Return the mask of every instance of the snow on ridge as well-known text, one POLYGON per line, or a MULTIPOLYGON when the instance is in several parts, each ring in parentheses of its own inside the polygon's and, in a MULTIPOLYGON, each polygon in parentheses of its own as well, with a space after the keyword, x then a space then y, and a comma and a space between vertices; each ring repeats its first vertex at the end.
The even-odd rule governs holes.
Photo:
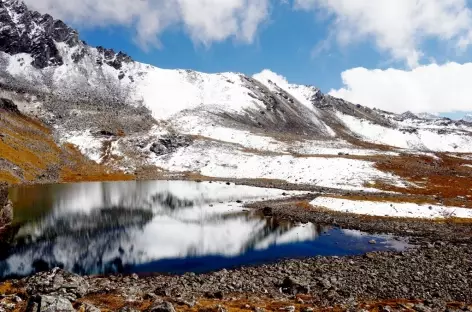
POLYGON ((275 73, 268 69, 265 69, 261 72, 253 75, 253 78, 257 80, 266 86, 269 90, 273 91, 277 91, 277 87, 278 87, 291 95, 298 101, 305 106, 311 110, 317 112, 313 104, 313 103, 309 100, 319 92, 320 92, 317 88, 310 86, 298 85, 289 83, 286 78, 282 76, 275 73))
POLYGON ((135 98, 141 100, 152 112, 153 116, 157 119, 169 119, 176 114, 186 110, 194 109, 200 106, 212 105, 226 111, 237 112, 242 112, 244 108, 253 105, 264 105, 261 101, 250 96, 250 90, 244 85, 241 75, 237 73, 208 74, 192 71, 165 69, 146 65, 139 63, 129 64, 128 73, 132 74, 134 72, 139 74, 134 75, 137 84, 135 94, 135 98))
POLYGON ((253 75, 252 78, 258 81, 267 87, 271 92, 277 92, 278 87, 296 99, 300 103, 314 113, 319 118, 316 118, 315 122, 321 128, 326 130, 328 134, 333 137, 337 134, 320 118, 320 113, 311 100, 318 94, 322 92, 313 86, 292 84, 284 77, 268 69, 265 69, 259 73, 253 75))
MULTIPOLYGON (((437 126, 436 129, 423 128, 421 127, 411 129, 415 131, 407 131, 397 128, 387 128, 370 122, 347 115, 341 113, 337 113, 337 117, 342 120, 351 131, 368 141, 379 144, 383 144, 406 149, 427 151, 450 152, 472 152, 472 128, 468 134, 455 133, 442 133, 437 130, 442 128, 437 126)), ((397 124, 402 126, 402 123, 397 124)))
POLYGON ((457 207, 441 206, 428 204, 404 203, 387 202, 361 201, 327 197, 317 197, 316 199, 310 202, 311 205, 326 208, 332 210, 341 212, 375 216, 380 216, 414 218, 435 219, 442 219, 451 217, 466 218, 472 218, 472 209, 457 207))

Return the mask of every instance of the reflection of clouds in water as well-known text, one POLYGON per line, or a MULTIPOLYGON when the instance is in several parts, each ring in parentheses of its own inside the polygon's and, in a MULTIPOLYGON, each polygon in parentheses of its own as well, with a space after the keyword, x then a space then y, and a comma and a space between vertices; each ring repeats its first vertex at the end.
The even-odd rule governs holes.
MULTIPOLYGON (((252 251, 262 251, 275 246, 314 240, 326 229, 313 224, 296 225, 292 223, 242 212, 242 204, 234 201, 279 197, 284 191, 243 186, 228 185, 221 183, 200 183, 176 181, 127 182, 70 184, 57 186, 55 193, 48 189, 52 206, 47 215, 23 225, 16 234, 11 250, 5 260, 0 260, 0 275, 28 275, 39 260, 43 267, 61 266, 70 271, 97 274, 123 269, 127 266, 146 264, 165 259, 184 259, 190 257, 219 256, 228 257, 244 256, 252 251)), ((369 237, 358 231, 342 230, 336 233, 357 238, 359 242, 369 237)), ((324 248, 335 242, 324 240, 324 248)), ((275 253, 273 257, 286 256, 275 253)))
MULTIPOLYGON (((18 231, 16 238, 22 241, 0 267, 4 274, 14 274, 25 275, 32 271, 33 263, 39 259, 51 266, 60 265, 68 270, 84 273, 101 273, 112 263, 117 261, 122 265, 135 265, 163 259, 182 258, 193 256, 217 255, 222 256, 237 256, 258 246, 259 241, 274 241, 287 243, 301 239, 296 233, 284 235, 294 226, 287 224, 283 226, 274 225, 271 219, 249 215, 241 212, 243 204, 234 202, 238 200, 251 200, 281 196, 281 190, 229 185, 221 183, 200 183, 176 181, 151 181, 147 182, 134 181, 130 182, 68 184, 57 186, 56 192, 51 192, 54 200, 49 214, 42 218, 26 224, 18 231)), ((316 233, 304 233, 302 239, 311 239, 316 237, 316 233)))
POLYGON ((358 238, 359 237, 365 236, 365 233, 362 232, 358 230, 344 229, 342 229, 343 234, 349 236, 358 238))
POLYGON ((352 237, 359 239, 364 238, 367 240, 373 239, 378 240, 382 240, 380 244, 384 245, 384 246, 394 250, 403 250, 414 246, 410 244, 404 239, 400 238, 396 238, 391 235, 380 234, 374 235, 370 235, 365 233, 358 230, 344 229, 340 230, 344 235, 352 237))
POLYGON ((268 189, 237 185, 227 185, 224 183, 200 183, 184 181, 128 181, 124 182, 106 182, 67 184, 58 186, 58 190, 55 195, 54 211, 58 213, 64 212, 77 211, 89 212, 95 209, 106 206, 147 207, 159 209, 166 205, 152 197, 159 195, 171 194, 177 197, 181 200, 191 201, 196 205, 203 205, 223 201, 250 200, 257 200, 263 198, 270 198, 281 197, 284 191, 275 189, 268 189))
POLYGON ((286 232, 278 235, 271 235, 266 238, 262 240, 256 245, 256 249, 266 249, 272 245, 280 245, 295 242, 300 242, 305 241, 312 240, 318 237, 320 232, 320 228, 317 225, 309 223, 309 224, 300 225, 296 227, 292 228, 286 232))

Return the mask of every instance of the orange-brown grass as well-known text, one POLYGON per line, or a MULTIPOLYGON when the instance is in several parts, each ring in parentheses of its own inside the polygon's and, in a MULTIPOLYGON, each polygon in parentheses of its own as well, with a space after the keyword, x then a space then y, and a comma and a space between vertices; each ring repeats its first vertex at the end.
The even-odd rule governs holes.
POLYGON ((0 181, 6 182, 10 184, 15 184, 20 183, 21 179, 10 172, 5 170, 0 170, 0 181))
POLYGON ((53 140, 48 129, 26 117, 16 114, 2 111, 0 121, 0 131, 3 135, 0 141, 0 157, 7 161, 20 167, 23 171, 24 180, 29 181, 35 180, 51 163, 57 163, 59 160, 59 148, 53 140))
POLYGON ((39 121, 30 117, 1 110, 0 115, 0 148, 0 156, 4 161, 20 168, 19 172, 13 172, 6 167, 0 169, 0 181, 5 181, 11 184, 37 182, 42 176, 54 178, 59 175, 59 182, 93 181, 100 180, 125 180, 133 178, 120 172, 110 170, 91 161, 82 155, 74 146, 67 144, 60 146, 54 141, 51 130, 39 121))
POLYGON ((65 182, 97 181, 107 181, 130 180, 134 179, 134 176, 110 169, 85 158, 77 149, 73 144, 65 144, 64 148, 69 165, 62 167, 60 174, 60 181, 65 182))
POLYGON ((93 305, 100 309, 103 312, 108 312, 117 311, 125 306, 132 307, 140 311, 145 311, 151 304, 151 302, 146 300, 141 302, 127 303, 125 299, 122 296, 114 294, 92 294, 78 300, 74 305, 76 308, 80 308, 81 303, 88 303, 93 305))
POLYGON ((469 200, 465 203, 467 207, 472 208, 470 201, 472 197, 472 169, 461 165, 466 164, 472 164, 472 160, 466 160, 450 156, 443 153, 437 153, 438 160, 432 157, 420 155, 403 155, 377 161, 375 167, 379 170, 397 175, 410 182, 417 184, 419 187, 411 187, 405 188, 391 185, 378 181, 374 186, 383 190, 423 196, 440 196, 446 202, 450 204, 457 203, 459 196, 464 197, 469 200))
POLYGON ((313 206, 308 202, 310 201, 298 201, 300 202, 296 202, 295 205, 299 208, 305 209, 308 210, 313 209, 313 206))

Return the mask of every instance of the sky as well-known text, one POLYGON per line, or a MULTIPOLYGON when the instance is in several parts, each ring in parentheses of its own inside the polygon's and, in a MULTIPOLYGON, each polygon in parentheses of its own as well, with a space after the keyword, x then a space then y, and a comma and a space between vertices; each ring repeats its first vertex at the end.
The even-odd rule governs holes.
POLYGON ((82 39, 91 44, 124 51, 138 61, 164 68, 183 68, 206 72, 234 71, 252 75, 267 69, 292 83, 314 85, 323 91, 356 103, 400 113, 405 111, 441 113, 454 118, 472 109, 472 0, 138 0, 24 0, 29 7, 63 20, 79 30, 82 39))

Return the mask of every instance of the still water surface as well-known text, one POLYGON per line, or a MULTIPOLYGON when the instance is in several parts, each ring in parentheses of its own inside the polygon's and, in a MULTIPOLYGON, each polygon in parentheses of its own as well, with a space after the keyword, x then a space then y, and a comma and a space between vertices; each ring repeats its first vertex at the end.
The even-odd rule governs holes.
POLYGON ((37 271, 58 267, 81 274, 126 273, 142 273, 163 272, 168 273, 203 272, 225 268, 274 262, 283 258, 292 258, 322 255, 353 255, 375 250, 405 249, 406 243, 383 235, 371 236, 360 232, 320 226, 315 224, 297 224, 263 216, 243 208, 244 202, 281 197, 284 191, 218 183, 201 183, 182 181, 134 181, 130 182, 106 182, 25 186, 10 189, 10 197, 14 205, 14 223, 0 247, 0 277, 26 276, 37 271), (371 239, 376 239, 376 244, 368 244, 371 239))

